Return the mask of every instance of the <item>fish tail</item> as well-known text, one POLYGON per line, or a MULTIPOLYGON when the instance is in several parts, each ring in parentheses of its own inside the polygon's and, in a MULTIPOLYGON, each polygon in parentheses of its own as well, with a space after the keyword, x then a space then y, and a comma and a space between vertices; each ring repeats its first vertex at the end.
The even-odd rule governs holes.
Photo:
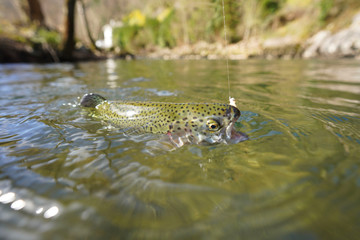
POLYGON ((105 98, 100 95, 92 93, 88 93, 90 94, 85 94, 82 98, 80 102, 80 105, 84 107, 89 107, 93 108, 100 104, 101 103, 106 100, 105 98))

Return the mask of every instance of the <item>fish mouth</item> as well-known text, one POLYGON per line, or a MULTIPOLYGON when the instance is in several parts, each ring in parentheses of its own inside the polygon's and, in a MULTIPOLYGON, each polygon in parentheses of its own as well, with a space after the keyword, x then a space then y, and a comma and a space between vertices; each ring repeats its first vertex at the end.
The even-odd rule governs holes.
POLYGON ((235 144, 244 141, 248 140, 249 138, 247 134, 240 132, 235 130, 234 127, 235 122, 232 122, 226 129, 226 142, 228 143, 235 144))
POLYGON ((249 139, 247 135, 247 134, 237 131, 234 128, 235 123, 239 118, 241 116, 241 112, 240 111, 237 107, 232 106, 229 106, 228 110, 227 108, 227 115, 231 121, 229 125, 227 126, 225 130, 226 140, 227 143, 235 144, 249 139))

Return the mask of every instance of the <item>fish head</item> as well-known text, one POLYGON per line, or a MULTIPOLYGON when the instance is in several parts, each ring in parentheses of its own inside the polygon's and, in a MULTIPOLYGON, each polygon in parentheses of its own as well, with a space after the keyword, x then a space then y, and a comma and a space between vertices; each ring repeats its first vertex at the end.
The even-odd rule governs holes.
POLYGON ((236 122, 241 114, 238 108, 230 105, 222 104, 205 104, 201 106, 199 111, 191 112, 188 115, 186 119, 190 119, 184 124, 183 122, 177 121, 178 125, 173 127, 173 136, 183 137, 184 130, 185 132, 185 136, 188 140, 188 142, 205 145, 209 144, 224 143, 230 143, 232 144, 247 140, 248 136, 241 132, 236 131, 234 127, 236 122))
POLYGON ((204 124, 200 124, 197 131, 193 134, 195 135, 199 142, 212 144, 215 143, 236 143, 247 140, 249 138, 246 134, 236 131, 234 127, 236 122, 241 115, 240 111, 236 107, 228 105, 224 110, 223 115, 217 114, 211 115, 204 118, 202 122, 204 124))

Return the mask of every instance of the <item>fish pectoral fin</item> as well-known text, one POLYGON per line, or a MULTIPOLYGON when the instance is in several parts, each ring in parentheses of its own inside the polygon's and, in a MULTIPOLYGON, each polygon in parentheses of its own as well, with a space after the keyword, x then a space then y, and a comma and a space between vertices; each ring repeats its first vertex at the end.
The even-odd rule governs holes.
POLYGON ((172 144, 179 148, 188 143, 192 143, 192 141, 191 136, 185 133, 185 134, 169 132, 168 131, 167 135, 172 144))
POLYGON ((163 138, 156 140, 152 140, 146 143, 146 147, 145 147, 144 151, 152 155, 157 155, 164 152, 171 151, 172 151, 178 148, 171 142, 170 142, 168 138, 163 138))

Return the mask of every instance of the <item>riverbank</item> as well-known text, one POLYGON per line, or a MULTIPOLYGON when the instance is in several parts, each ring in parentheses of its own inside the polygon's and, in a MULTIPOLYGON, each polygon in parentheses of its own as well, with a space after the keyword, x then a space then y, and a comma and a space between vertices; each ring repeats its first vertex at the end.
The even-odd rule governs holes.
MULTIPOLYGON (((23 62, 36 63, 42 63, 61 62, 66 61, 62 57, 60 52, 49 45, 44 43, 37 43, 17 41, 13 39, 4 37, 0 37, 0 63, 19 63, 23 62)), ((72 61, 76 62, 79 61, 90 61, 106 59, 106 55, 97 54, 85 47, 80 47, 82 48, 77 48, 74 52, 72 61)))
MULTIPOLYGON (((242 60, 252 58, 276 59, 311 58, 353 58, 360 59, 360 13, 356 13, 348 25, 335 31, 331 31, 326 28, 322 29, 312 36, 302 39, 292 35, 288 35, 281 37, 264 38, 260 36, 253 37, 233 44, 225 44, 220 42, 210 43, 202 41, 195 44, 186 44, 170 48, 162 48, 155 46, 140 50, 134 53, 115 53, 110 51, 106 52, 95 52, 84 46, 77 48, 74 52, 72 61, 88 61, 101 60, 110 57, 114 58, 132 59, 137 58, 160 59, 170 60, 171 59, 220 59, 227 58, 233 60, 242 60)), ((62 59, 61 54, 49 44, 20 41, 5 37, 0 37, 0 63, 33 62, 39 63, 58 62, 67 61, 66 59, 62 59)))
POLYGON ((355 58, 360 59, 360 12, 354 16, 350 25, 337 31, 333 32, 329 30, 321 30, 309 38, 304 40, 300 40, 295 37, 289 36, 274 38, 269 38, 265 40, 258 38, 253 38, 233 44, 213 43, 199 42, 195 44, 179 46, 171 49, 167 48, 154 48, 147 51, 140 52, 139 56, 144 58, 163 59, 215 59, 228 58, 232 60, 240 60, 252 58, 279 59, 278 58, 286 59, 301 58, 355 58))

